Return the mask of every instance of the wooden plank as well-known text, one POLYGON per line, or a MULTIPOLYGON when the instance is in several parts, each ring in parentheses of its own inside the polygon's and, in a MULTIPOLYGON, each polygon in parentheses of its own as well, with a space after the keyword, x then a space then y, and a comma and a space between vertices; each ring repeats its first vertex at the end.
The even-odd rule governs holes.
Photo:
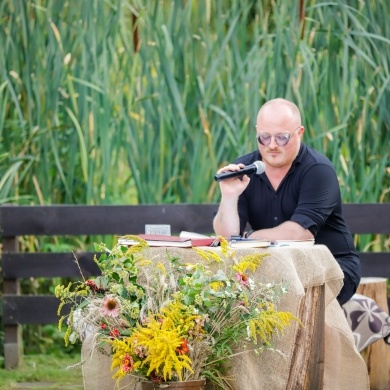
MULTIPOLYGON (((3 321, 4 325, 27 324, 48 324, 57 323, 60 317, 56 315, 60 301, 54 296, 42 296, 44 295, 29 296, 3 295, 3 321)), ((63 314, 69 311, 69 307, 65 307, 61 312, 63 314)))
MULTIPOLYGON (((79 262, 83 275, 87 277, 99 275, 99 270, 96 264, 93 260, 94 252, 81 252, 76 254, 70 253, 3 253, 2 258, 3 275, 5 279, 12 279, 34 277, 81 277, 80 273, 75 261, 75 255, 79 262)), ((362 266, 362 276, 370 276, 390 278, 390 253, 386 252, 371 252, 363 253, 359 253, 362 266)), ((13 291, 7 291, 9 294, 13 291)))
POLYGON ((7 237, 23 235, 110 235, 137 234, 144 233, 146 224, 171 224, 172 234, 176 234, 183 230, 188 231, 195 231, 201 233, 213 233, 212 221, 218 206, 211 204, 172 204, 170 205, 99 206, 64 205, 58 206, 14 206, 4 205, 0 207, 1 232, 3 237, 7 237))
POLYGON ((343 204, 343 213, 347 224, 353 234, 390 234, 390 225, 389 221, 390 211, 390 203, 378 203, 374 204, 343 204))
MULTIPOLYGON (((102 206, 61 205, 57 206, 21 206, 1 205, 0 210, 0 223, 3 237, 22 235, 56 235, 131 234, 144 233, 144 224, 172 224, 173 233, 178 233, 182 230, 196 231, 207 233, 212 233, 212 219, 218 208, 218 204, 170 204, 165 205, 161 205, 102 206)), ((388 218, 390 214, 390 203, 382 203, 380 204, 343 204, 343 210, 346 221, 352 232, 358 234, 390 234, 388 218)))
POLYGON ((4 279, 11 279, 35 277, 72 277, 81 278, 82 274, 85 277, 96 276, 100 274, 100 271, 93 259, 96 252, 84 252, 82 253, 4 253, 2 256, 2 263, 4 279), (75 261, 75 256, 76 256, 80 270, 75 261), (82 273, 81 276, 80 269, 82 273))
POLYGON ((362 275, 364 277, 370 277, 368 276, 377 277, 381 277, 390 278, 390 252, 366 252, 364 253, 360 252, 359 255, 361 261, 362 275))
MULTIPOLYGON (((23 296, 5 295, 3 301, 3 322, 5 325, 19 323, 35 323, 50 324, 58 322, 59 317, 57 315, 58 304, 59 300, 53 296, 23 296), (26 314, 22 313, 25 307, 27 310, 26 314), (38 318, 44 322, 38 322, 38 318), (26 322, 27 320, 31 322, 26 322)), ((63 313, 67 313, 67 308, 64 306, 63 313)), ((388 298, 388 307, 390 307, 390 298, 388 298)))
POLYGON ((290 390, 302 389, 307 390, 323 390, 324 362, 324 337, 325 315, 325 285, 320 285, 309 288, 305 290, 305 295, 300 303, 298 317, 304 325, 298 328, 288 382, 286 388, 290 390))
MULTIPOLYGON (((80 272, 74 260, 76 255, 79 262, 82 272, 85 277, 95 276, 99 274, 99 270, 96 264, 93 260, 94 252, 81 252, 76 254, 68 253, 3 253, 2 258, 3 275, 6 280, 21 278, 36 277, 81 277, 80 272)), ((390 253, 386 252, 368 252, 359 254, 362 266, 362 277, 370 276, 390 278, 390 253)), ((7 293, 12 293, 12 290, 6 290, 7 293)))

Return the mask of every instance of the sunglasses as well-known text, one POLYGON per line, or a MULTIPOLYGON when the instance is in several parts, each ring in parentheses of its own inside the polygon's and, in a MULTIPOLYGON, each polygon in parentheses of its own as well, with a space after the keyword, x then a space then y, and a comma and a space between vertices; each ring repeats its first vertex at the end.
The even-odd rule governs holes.
POLYGON ((274 138, 277 145, 280 146, 286 146, 292 136, 302 127, 300 126, 291 134, 287 133, 283 134, 278 134, 274 136, 271 135, 266 133, 261 133, 256 136, 257 141, 262 145, 267 146, 271 143, 272 138, 274 138))

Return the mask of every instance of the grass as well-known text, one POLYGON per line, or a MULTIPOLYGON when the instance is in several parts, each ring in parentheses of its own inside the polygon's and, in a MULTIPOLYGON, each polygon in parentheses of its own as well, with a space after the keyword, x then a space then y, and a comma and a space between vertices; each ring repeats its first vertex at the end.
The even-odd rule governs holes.
POLYGON ((82 372, 80 366, 72 369, 67 369, 67 367, 76 364, 80 361, 80 355, 75 353, 71 355, 45 355, 41 354, 33 355, 25 355, 21 368, 13 370, 0 369, 0 390, 23 389, 31 388, 53 390, 67 389, 78 390, 83 390, 82 372), (29 385, 23 386, 22 383, 28 383, 29 385))

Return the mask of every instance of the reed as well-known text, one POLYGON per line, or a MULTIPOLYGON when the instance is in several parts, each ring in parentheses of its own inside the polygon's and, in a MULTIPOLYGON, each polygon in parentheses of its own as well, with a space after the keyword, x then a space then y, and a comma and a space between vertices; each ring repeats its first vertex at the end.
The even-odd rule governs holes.
POLYGON ((108 1, 0 0, 0 72, 0 202, 47 204, 53 203, 116 204, 185 202, 190 203, 219 202, 219 188, 212 179, 218 167, 256 148, 254 123, 258 109, 265 100, 280 96, 295 100, 303 112, 306 143, 325 153, 335 165, 342 187, 344 202, 389 202, 389 99, 390 28, 388 24, 390 13, 387 1, 340 1, 326 2, 306 1, 304 19, 300 19, 297 5, 283 1, 217 0, 190 1, 120 0, 108 1))

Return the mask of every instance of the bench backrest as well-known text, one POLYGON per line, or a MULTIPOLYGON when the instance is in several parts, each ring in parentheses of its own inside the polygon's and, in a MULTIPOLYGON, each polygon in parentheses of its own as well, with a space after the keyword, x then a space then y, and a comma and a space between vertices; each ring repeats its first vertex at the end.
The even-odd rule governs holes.
MULTIPOLYGON (((13 323, 51 323, 57 320, 56 312, 57 300, 53 297, 34 297, 12 296, 19 293, 16 281, 21 278, 38 277, 80 277, 80 271, 73 260, 76 255, 85 276, 97 275, 98 269, 93 260, 93 253, 28 253, 18 252, 18 236, 110 235, 133 234, 144 233, 145 224, 171 224, 172 235, 184 230, 208 234, 212 234, 212 220, 218 206, 214 204, 194 205, 175 205, 100 206, 1 206, 0 211, 0 223, 3 246, 2 263, 4 282, 3 320, 4 324, 13 323), (36 316, 38 307, 47 307, 42 315, 36 316)), ((390 203, 384 204, 345 204, 344 209, 345 219, 354 234, 371 234, 390 235, 390 203)), ((366 252, 361 254, 363 276, 376 276, 390 278, 390 252, 366 252)))
POLYGON ((171 224, 171 234, 178 234, 182 231, 194 231, 207 234, 212 234, 212 221, 214 213, 217 209, 218 205, 189 205, 182 204, 174 205, 101 206, 78 206, 74 205, 54 206, 11 206, 5 205, 0 208, 0 224, 3 248, 2 252, 2 269, 4 281, 3 310, 3 321, 4 325, 33 323, 42 324, 58 322, 57 310, 58 300, 53 296, 32 296, 20 295, 19 280, 23 278, 36 277, 80 277, 80 270, 73 260, 76 255, 84 276, 98 275, 99 271, 93 260, 94 252, 60 253, 27 253, 18 251, 18 237, 23 236, 80 236, 137 234, 145 232, 145 224, 171 224))
MULTIPOLYGON (((171 224, 171 234, 178 234, 182 231, 190 231, 212 235, 212 219, 219 205, 213 204, 194 205, 180 204, 174 205, 99 206, 80 206, 74 205, 52 206, 16 206, 4 205, 0 207, 0 225, 2 240, 2 269, 4 281, 3 302, 3 322, 5 326, 5 348, 11 344, 8 368, 14 366, 18 360, 15 356, 15 343, 11 340, 17 340, 16 344, 20 343, 19 324, 38 324, 55 323, 59 320, 57 314, 58 300, 53 296, 32 296, 20 295, 20 279, 34 277, 80 277, 80 270, 73 260, 76 255, 84 277, 96 275, 100 272, 93 260, 94 253, 31 253, 19 252, 18 237, 23 236, 80 236, 137 234, 145 232, 145 224, 171 224)), ((344 204, 344 212, 347 223, 354 234, 369 234, 390 235, 390 203, 384 204, 344 204)), ((361 254, 363 276, 377 276, 390 278, 390 252, 377 253, 367 252, 361 254)))

